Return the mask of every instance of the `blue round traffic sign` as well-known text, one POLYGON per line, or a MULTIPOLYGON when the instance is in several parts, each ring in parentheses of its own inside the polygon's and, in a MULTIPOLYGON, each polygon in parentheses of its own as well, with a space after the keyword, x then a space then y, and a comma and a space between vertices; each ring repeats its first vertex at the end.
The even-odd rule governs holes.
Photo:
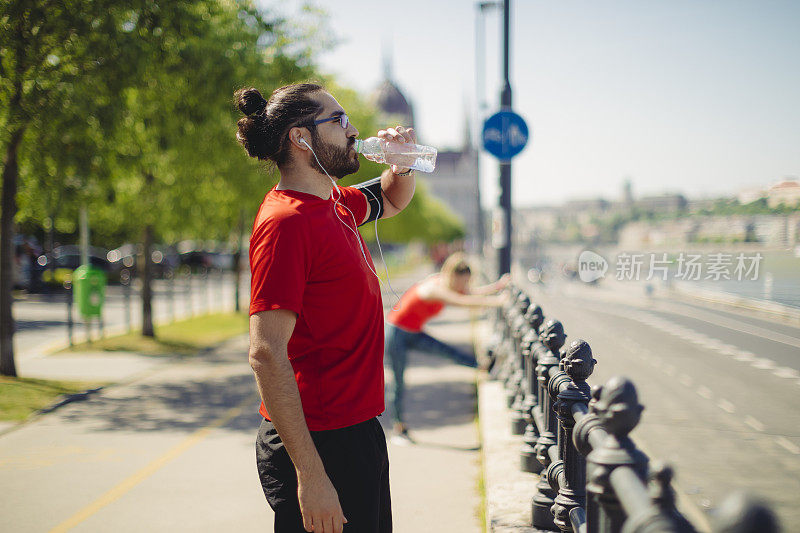
POLYGON ((527 144, 529 133, 527 125, 522 117, 510 110, 502 110, 488 118, 484 123, 482 135, 484 149, 499 159, 505 161, 509 160, 521 152, 527 144))

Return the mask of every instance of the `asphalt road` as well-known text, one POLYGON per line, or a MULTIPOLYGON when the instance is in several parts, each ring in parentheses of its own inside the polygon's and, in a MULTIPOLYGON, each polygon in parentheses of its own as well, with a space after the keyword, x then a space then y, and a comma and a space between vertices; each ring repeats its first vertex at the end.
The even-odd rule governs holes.
POLYGON ((637 289, 627 290, 619 284, 612 287, 593 287, 577 282, 564 282, 551 286, 527 286, 527 291, 542 307, 546 317, 561 320, 568 335, 567 343, 580 337, 589 343, 598 362, 589 384, 601 384, 614 375, 627 375, 637 386, 641 403, 646 407, 642 421, 632 435, 636 443, 653 459, 666 460, 676 468, 676 487, 687 504, 706 511, 718 505, 728 493, 743 489, 767 499, 778 514, 786 531, 800 531, 800 326, 729 310, 721 310, 665 296, 649 298, 637 289))

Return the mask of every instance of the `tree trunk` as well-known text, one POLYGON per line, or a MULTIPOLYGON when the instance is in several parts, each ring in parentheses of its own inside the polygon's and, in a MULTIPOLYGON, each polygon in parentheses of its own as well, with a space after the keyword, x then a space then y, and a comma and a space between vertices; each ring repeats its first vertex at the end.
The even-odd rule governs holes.
POLYGON ((238 228, 237 246, 233 261, 235 290, 235 310, 237 313, 241 311, 240 298, 241 272, 241 263, 245 215, 243 209, 240 213, 240 216, 238 228))
POLYGON ((153 324, 152 309, 152 258, 153 236, 153 226, 150 224, 146 224, 144 229, 143 242, 143 257, 140 262, 141 266, 140 270, 142 282, 142 335, 148 337, 155 337, 153 324))
POLYGON ((56 279, 55 274, 55 267, 56 267, 54 250, 55 246, 55 216, 52 215, 48 217, 49 219, 49 226, 46 239, 44 252, 50 259, 47 263, 47 267, 50 274, 50 279, 52 283, 56 279))
POLYGON ((15 250, 13 242, 14 238, 14 217, 17 210, 16 197, 19 172, 17 156, 25 129, 24 125, 19 127, 11 133, 3 163, 2 182, 2 213, 0 219, 0 375, 17 376, 13 346, 14 321, 12 312, 15 250))
MULTIPOLYGON (((152 252, 154 236, 154 228, 152 222, 148 221, 144 225, 143 240, 143 259, 140 263, 140 269, 142 284, 142 335, 148 337, 155 337, 152 312, 152 275, 153 269, 152 256, 152 252)), ((148 172, 145 175, 145 193, 146 197, 152 198, 154 177, 152 173, 148 172)))

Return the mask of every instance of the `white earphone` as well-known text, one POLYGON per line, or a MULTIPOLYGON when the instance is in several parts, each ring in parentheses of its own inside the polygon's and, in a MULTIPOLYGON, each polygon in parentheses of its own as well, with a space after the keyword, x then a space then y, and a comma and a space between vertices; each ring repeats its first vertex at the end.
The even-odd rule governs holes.
MULTIPOLYGON (((305 145, 310 149, 311 149, 311 147, 304 138, 300 138, 298 142, 305 145)), ((312 151, 313 153, 313 148, 312 151)))

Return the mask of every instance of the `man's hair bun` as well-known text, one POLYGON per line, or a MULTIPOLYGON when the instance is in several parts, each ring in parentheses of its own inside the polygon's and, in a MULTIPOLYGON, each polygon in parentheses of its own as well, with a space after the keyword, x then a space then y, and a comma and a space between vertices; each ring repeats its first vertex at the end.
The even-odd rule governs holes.
POLYGON ((274 162, 279 168, 288 161, 290 154, 288 135, 288 130, 314 118, 323 109, 323 105, 315 98, 315 94, 325 89, 320 85, 308 83, 288 85, 275 89, 267 102, 258 90, 252 87, 245 87, 234 92, 234 101, 239 110, 247 116, 238 119, 236 138, 245 149, 250 157, 274 162))
POLYGON ((240 111, 246 115, 249 116, 256 114, 264 110, 267 106, 267 102, 256 88, 249 87, 238 90, 235 94, 237 106, 240 111))

